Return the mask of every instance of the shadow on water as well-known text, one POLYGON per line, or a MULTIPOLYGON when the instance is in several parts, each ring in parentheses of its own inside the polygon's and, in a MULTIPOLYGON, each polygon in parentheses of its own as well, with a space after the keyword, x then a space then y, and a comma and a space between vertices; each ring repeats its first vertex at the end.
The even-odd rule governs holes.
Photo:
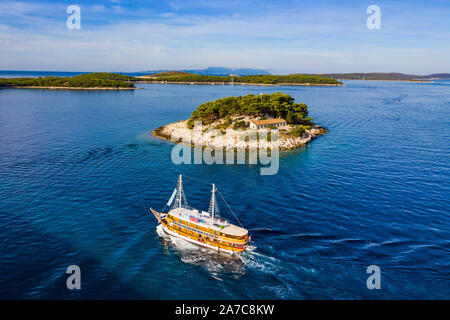
POLYGON ((254 234, 269 235, 283 235, 287 234, 285 232, 281 230, 273 229, 265 227, 260 227, 262 228, 253 228, 248 230, 250 234, 254 234))
POLYGON ((0 279, 0 299, 118 299, 129 298, 142 299, 146 296, 125 282, 94 257, 79 250, 69 243, 48 232, 38 231, 34 226, 22 223, 20 228, 14 228, 3 230, 0 239, 2 243, 2 254, 0 261, 5 280, 0 279), (69 276, 66 272, 67 267, 74 264, 81 268, 81 290, 67 290, 66 281, 69 276), (23 245, 23 241, 30 241, 30 244, 23 245), (29 265, 28 269, 20 268, 24 265, 29 265))
POLYGON ((155 146, 159 146, 165 142, 163 141, 159 141, 155 139, 147 138, 147 134, 142 134, 130 142, 120 145, 113 145, 95 146, 88 149, 80 150, 73 150, 75 151, 71 158, 66 162, 73 163, 81 163, 100 160, 104 160, 113 159, 121 155, 126 154, 131 152, 144 151, 148 149, 148 147, 155 146))

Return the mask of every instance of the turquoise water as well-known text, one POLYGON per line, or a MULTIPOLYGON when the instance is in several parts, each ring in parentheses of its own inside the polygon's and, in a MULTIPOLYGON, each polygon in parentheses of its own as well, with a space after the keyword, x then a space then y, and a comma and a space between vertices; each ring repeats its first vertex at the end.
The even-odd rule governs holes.
MULTIPOLYGON (((332 299, 449 298, 450 271, 450 216, 448 208, 450 167, 450 81, 430 83, 348 81, 341 88, 166 85, 141 84, 145 89, 132 92, 102 91, 56 91, 21 89, 0 89, 0 298, 128 298, 173 299, 217 298, 332 299), (269 93, 278 91, 287 93, 309 106, 311 116, 330 131, 306 147, 280 154, 279 174, 261 177, 258 165, 176 165, 171 162, 172 143, 151 137, 151 130, 167 123, 186 118, 199 103, 231 95, 269 93), (155 219, 149 214, 148 207, 162 208, 170 196, 180 172, 186 176, 184 186, 189 204, 204 209, 208 208, 211 186, 202 182, 216 184, 252 235, 258 249, 237 259, 202 251, 183 243, 164 240, 157 234, 155 219), (82 269, 81 290, 73 292, 66 288, 66 267, 73 263, 82 269), (381 267, 381 290, 368 290, 366 268, 374 264, 381 267)), ((231 218, 223 203, 219 203, 223 216, 231 218)))

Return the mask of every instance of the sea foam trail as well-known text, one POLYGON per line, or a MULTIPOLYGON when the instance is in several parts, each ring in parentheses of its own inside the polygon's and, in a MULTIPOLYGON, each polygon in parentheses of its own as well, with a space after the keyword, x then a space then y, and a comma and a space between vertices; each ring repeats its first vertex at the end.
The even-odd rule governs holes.
POLYGON ((156 229, 158 235, 164 240, 168 241, 182 262, 193 265, 200 266, 207 270, 212 277, 218 280, 223 281, 222 276, 226 274, 231 274, 238 276, 245 274, 245 262, 237 255, 230 255, 226 253, 219 253, 215 250, 201 247, 179 238, 171 236, 165 233, 161 225, 158 225, 156 229))
POLYGON ((214 277, 220 277, 220 273, 236 273, 241 274, 245 273, 245 269, 251 269, 259 272, 268 273, 275 273, 281 269, 277 266, 278 259, 258 252, 256 251, 256 247, 253 247, 249 250, 232 256, 225 253, 220 254, 213 250, 200 247, 185 240, 168 235, 163 230, 162 225, 158 225, 156 229, 159 236, 170 241, 170 242, 176 249, 180 255, 181 261, 185 263, 204 266, 214 277))

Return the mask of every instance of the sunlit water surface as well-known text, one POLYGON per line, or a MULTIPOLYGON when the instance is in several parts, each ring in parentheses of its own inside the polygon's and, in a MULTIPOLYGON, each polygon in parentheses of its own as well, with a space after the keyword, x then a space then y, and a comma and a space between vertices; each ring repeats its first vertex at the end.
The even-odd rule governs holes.
MULTIPOLYGON (((340 88, 166 85, 141 85, 145 90, 127 91, 61 91, 1 89, 0 97, 0 298, 177 298, 324 299, 449 298, 450 270, 450 217, 449 212, 450 178, 450 81, 430 83, 348 81, 340 88), (261 177, 259 165, 176 165, 171 162, 172 143, 152 137, 151 130, 167 123, 186 118, 199 103, 231 95, 272 93, 278 91, 287 93, 309 106, 311 116, 330 131, 304 148, 281 153, 279 174, 261 177), (203 250, 186 243, 159 237, 154 217, 149 214, 149 206, 160 210, 169 198, 180 173, 187 175, 184 185, 189 204, 207 210, 212 187, 199 181, 216 184, 252 235, 258 249, 233 258, 203 250), (82 272, 82 290, 73 292, 66 288, 66 267, 72 264, 80 265, 82 272), (381 290, 368 290, 366 268, 374 264, 381 267, 381 290)), ((221 202, 221 211, 225 217, 233 218, 221 202)))

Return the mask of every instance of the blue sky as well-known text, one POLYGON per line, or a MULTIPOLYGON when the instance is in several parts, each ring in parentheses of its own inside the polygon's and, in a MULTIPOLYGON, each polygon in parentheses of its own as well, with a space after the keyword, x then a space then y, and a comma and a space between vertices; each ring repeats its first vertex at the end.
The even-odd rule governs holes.
POLYGON ((1 0, 0 5, 0 70, 119 71, 128 72, 161 69, 189 69, 219 66, 234 68, 248 67, 265 69, 275 73, 366 72, 403 72, 421 74, 450 71, 450 1, 320 1, 316 1, 174 0, 148 0, 126 1, 122 0, 88 1, 17 1, 1 0), (73 3, 81 7, 81 30, 70 30, 66 28, 67 13, 66 8, 73 3), (381 30, 370 30, 366 27, 367 7, 373 4, 381 8, 381 30))

